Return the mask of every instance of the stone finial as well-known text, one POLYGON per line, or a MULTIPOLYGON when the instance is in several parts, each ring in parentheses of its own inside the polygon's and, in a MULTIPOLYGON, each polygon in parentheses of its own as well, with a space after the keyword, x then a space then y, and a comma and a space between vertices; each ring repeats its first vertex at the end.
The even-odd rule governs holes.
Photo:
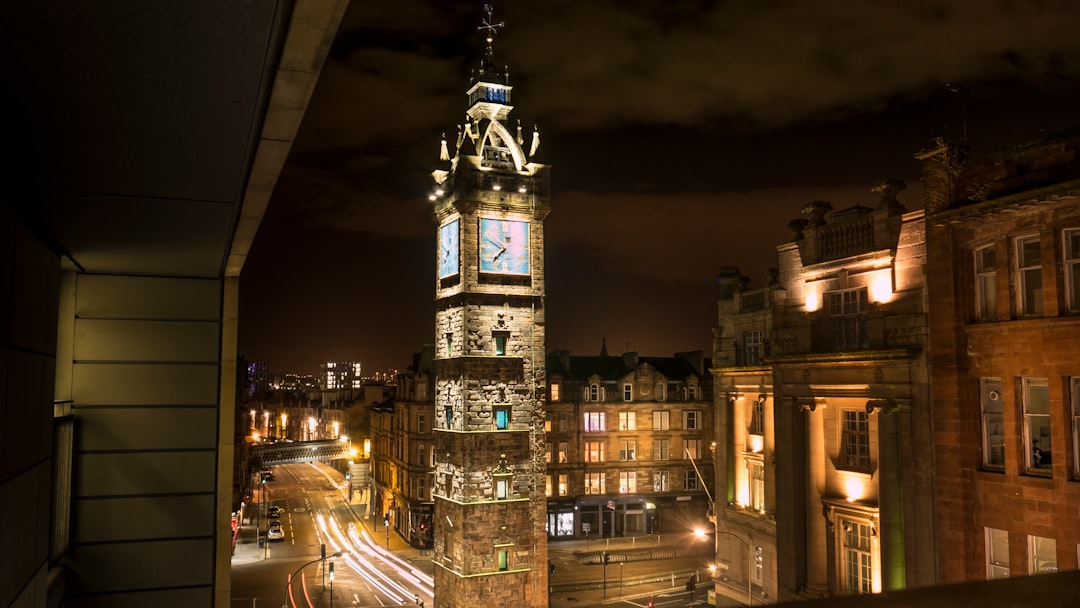
POLYGON ((802 209, 802 213, 810 216, 808 226, 813 227, 827 224, 823 216, 834 208, 831 203, 827 201, 815 200, 807 203, 802 209))
POLYGON ((804 237, 803 231, 809 223, 809 220, 802 218, 798 218, 790 221, 787 225, 794 233, 794 240, 798 241, 803 239, 804 237))
POLYGON ((880 194, 881 198, 877 209, 904 209, 904 206, 897 200, 897 194, 906 189, 907 186, 904 180, 896 178, 888 178, 871 187, 871 192, 880 194))

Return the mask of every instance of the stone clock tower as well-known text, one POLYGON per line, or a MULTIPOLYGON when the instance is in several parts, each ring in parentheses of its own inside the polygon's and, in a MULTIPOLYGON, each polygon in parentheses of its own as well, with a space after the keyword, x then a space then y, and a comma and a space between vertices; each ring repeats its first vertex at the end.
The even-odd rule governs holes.
POLYGON ((536 162, 540 136, 534 129, 527 149, 519 125, 508 126, 512 106, 508 72, 494 65, 491 42, 498 24, 492 22, 489 6, 488 17, 481 28, 488 33, 486 55, 467 92, 469 106, 452 151, 444 138, 439 168, 433 172, 435 184, 431 196, 437 228, 435 332, 435 410, 434 551, 436 608, 467 606, 548 607, 548 579, 545 478, 545 423, 544 219, 549 210, 549 168, 536 162))

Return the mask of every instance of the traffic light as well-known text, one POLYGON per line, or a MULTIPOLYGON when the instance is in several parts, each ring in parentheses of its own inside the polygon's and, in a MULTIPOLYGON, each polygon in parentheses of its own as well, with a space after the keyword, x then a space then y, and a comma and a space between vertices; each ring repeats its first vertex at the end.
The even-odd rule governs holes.
POLYGON ((330 562, 328 565, 328 572, 330 581, 333 582, 334 580, 335 571, 334 562, 330 562))

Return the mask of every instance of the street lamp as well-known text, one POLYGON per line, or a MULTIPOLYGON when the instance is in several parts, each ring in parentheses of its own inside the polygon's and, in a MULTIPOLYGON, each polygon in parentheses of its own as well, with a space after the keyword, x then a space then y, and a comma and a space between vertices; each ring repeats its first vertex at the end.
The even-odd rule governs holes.
MULTIPOLYGON (((725 535, 735 539, 746 549, 747 557, 747 569, 746 573, 747 585, 747 605, 752 606, 752 577, 753 561, 751 549, 748 543, 740 537, 729 531, 718 530, 714 532, 719 535, 725 535)), ((706 532, 701 528, 695 530, 695 535, 703 538, 706 532)), ((715 567, 710 567, 710 571, 714 571, 715 567)))
MULTIPOLYGON (((300 566, 292 573, 288 577, 284 592, 282 608, 288 608, 291 595, 291 586, 293 578, 302 571, 301 570, 310 565, 323 561, 327 558, 335 558, 341 556, 344 552, 344 550, 340 550, 335 553, 327 556, 321 556, 300 566)), ((331 586, 333 581, 333 577, 331 573, 331 586)))

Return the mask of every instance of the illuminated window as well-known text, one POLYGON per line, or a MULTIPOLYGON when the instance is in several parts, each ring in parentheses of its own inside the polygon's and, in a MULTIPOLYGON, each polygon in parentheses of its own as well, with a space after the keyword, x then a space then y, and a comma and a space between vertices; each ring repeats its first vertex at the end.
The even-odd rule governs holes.
POLYGON ((564 464, 568 462, 568 443, 564 441, 558 443, 558 463, 564 464))
POLYGON ((688 469, 683 472, 683 490, 698 490, 698 479, 693 469, 688 469))
POLYGON ((653 430, 669 430, 670 426, 670 412, 666 410, 653 411, 653 430))
POLYGON ((664 470, 654 471, 653 476, 653 488, 655 492, 660 492, 669 491, 669 476, 668 471, 664 470))
POLYGON ((497 553, 497 566, 499 571, 505 571, 509 569, 509 551, 505 550, 498 550, 497 553))
POLYGON ((631 461, 636 460, 636 440, 624 440, 620 442, 620 450, 619 457, 620 461, 631 461))
POLYGON ((560 400, 560 386, 557 382, 550 385, 550 399, 552 402, 556 402, 560 400))
POLYGON ((552 429, 551 412, 546 410, 545 415, 544 429, 546 433, 550 433, 552 429))
POLYGON ((749 508, 755 511, 764 511, 765 507, 765 469, 761 455, 755 456, 747 456, 745 460, 749 483, 749 508))
POLYGON ((1024 426, 1027 472, 1043 475, 1049 475, 1051 471, 1051 436, 1049 408, 1049 393, 1047 378, 1022 378, 1023 398, 1024 426))
POLYGON ((1080 229, 1071 229, 1064 231, 1063 238, 1064 255, 1063 260, 1063 269, 1065 276, 1065 287, 1068 310, 1072 312, 1080 312, 1080 229))
POLYGON ((667 460, 670 458, 669 449, 669 440, 665 439, 654 440, 654 460, 667 460))
POLYGON ((868 524, 854 520, 840 519, 842 529, 841 536, 843 549, 842 564, 845 587, 848 595, 873 593, 873 572, 871 548, 871 528, 868 524))
POLYGON ((619 473, 620 479, 620 487, 619 492, 624 494, 637 492, 636 483, 636 472, 630 471, 622 471, 619 473))
POLYGON ((585 428, 585 432, 602 432, 606 431, 606 416, 605 412, 587 412, 584 414, 585 428))
POLYGON ((841 451, 843 459, 843 468, 859 471, 869 471, 871 466, 870 459, 869 434, 869 426, 868 415, 865 410, 843 410, 842 415, 841 451))
POLYGON ((548 442, 545 449, 545 460, 548 464, 552 462, 552 443, 548 442))
POLYGON ((585 494, 602 494, 606 493, 605 484, 605 477, 603 472, 587 472, 585 475, 585 494))
POLYGON ((683 412, 683 428, 686 430, 696 430, 701 428, 702 420, 701 421, 702 412, 698 410, 689 410, 683 412))
POLYGON ((509 496, 509 492, 510 480, 506 479, 496 479, 496 500, 506 500, 509 496))
POLYGON ((1003 471, 1005 463, 1005 450, 1003 404, 1000 378, 981 378, 980 383, 980 396, 982 435, 982 446, 983 468, 992 470, 1003 471))
POLYGON ((1041 316, 1044 312, 1043 303, 1041 244, 1039 235, 1024 236, 1015 240, 1016 252, 1015 263, 1018 312, 1019 316, 1041 316))
POLYGON ((1008 531, 986 527, 985 532, 986 538, 987 580, 995 579, 1008 578, 1010 574, 1009 549, 1008 531))
POLYGON ((553 487, 552 480, 552 475, 546 475, 545 486, 545 496, 550 497, 552 496, 553 487))
POLYGON ((509 425, 510 412, 509 408, 505 406, 498 406, 493 409, 496 430, 507 430, 509 425))
POLYGON ((692 459, 699 459, 701 456, 701 439, 683 439, 683 454, 692 459))
POLYGON ((618 412, 619 420, 619 431, 627 431, 636 430, 636 413, 631 411, 629 412, 618 412))
POLYGON ((855 289, 827 292, 826 297, 833 341, 833 347, 838 350, 852 350, 869 348, 869 337, 865 329, 866 314, 869 309, 867 291, 865 287, 855 289))
POLYGON ((632 385, 628 383, 623 384, 623 401, 632 401, 632 385))
POLYGON ((1029 548, 1029 574, 1040 574, 1057 572, 1058 570, 1056 551, 1056 539, 1029 535, 1028 538, 1029 548))
POLYGON ((976 319, 983 321, 996 319, 997 314, 996 299, 996 288, 995 247, 991 245, 975 250, 974 254, 975 274, 975 311, 976 319))
POLYGON ((585 461, 588 462, 596 462, 594 463, 604 462, 604 441, 589 441, 585 443, 585 461))
POLYGON ((559 482, 558 488, 559 496, 565 496, 569 494, 568 483, 568 474, 560 474, 558 480, 559 478, 559 482))

